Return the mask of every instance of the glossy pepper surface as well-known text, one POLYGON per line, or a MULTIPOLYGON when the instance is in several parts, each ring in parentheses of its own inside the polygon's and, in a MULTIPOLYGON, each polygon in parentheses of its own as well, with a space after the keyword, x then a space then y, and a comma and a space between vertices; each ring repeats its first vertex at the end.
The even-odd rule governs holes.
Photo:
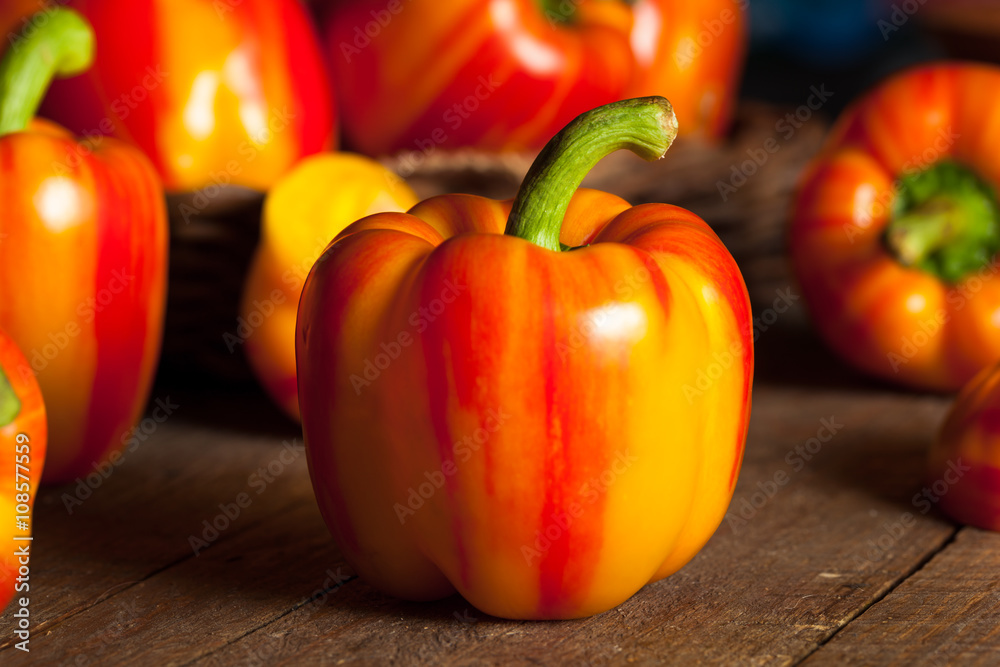
POLYGON ((577 115, 589 109, 624 98, 663 94, 668 90, 683 132, 715 139, 726 129, 735 97, 746 37, 743 12, 734 0, 691 2, 680 0, 603 1, 467 0, 446 3, 430 0, 331 1, 324 25, 327 55, 339 98, 347 141, 369 155, 412 150, 426 155, 441 147, 471 146, 491 150, 536 150, 577 115))
POLYGON ((295 358, 295 325, 299 301, 306 277, 331 240, 357 219, 379 212, 404 211, 418 202, 417 197, 402 179, 378 163, 362 156, 346 153, 325 153, 306 159, 298 165, 271 190, 265 202, 260 243, 248 274, 241 304, 237 332, 226 334, 225 341, 231 352, 241 345, 255 374, 275 402, 293 419, 299 419, 295 358))
POLYGON ((81 76, 55 83, 42 112, 80 135, 113 135, 137 144, 152 161, 168 191, 192 191, 211 184, 235 184, 265 191, 300 158, 332 146, 336 126, 331 94, 315 32, 307 13, 298 0, 242 0, 238 2, 203 0, 72 0, 66 4, 79 10, 92 24, 97 36, 96 64, 81 76))
POLYGON ((723 517, 738 476, 749 414, 753 363, 751 314, 746 289, 732 257, 705 223, 686 210, 663 204, 635 206, 604 192, 576 189, 585 174, 601 156, 626 147, 651 160, 663 155, 677 131, 667 100, 647 98, 619 103, 582 115, 554 139, 532 168, 513 203, 459 194, 428 199, 404 214, 381 214, 360 220, 341 233, 307 279, 296 324, 299 396, 312 481, 324 516, 344 556, 367 582, 393 595, 418 600, 441 598, 457 590, 481 611, 507 618, 572 618, 598 613, 619 604, 643 586, 678 570, 704 545, 723 517), (699 388, 698 377, 708 372, 715 380, 699 388))
POLYGON ((943 511, 959 521, 989 530, 1000 531, 1000 367, 995 365, 983 370, 966 385, 958 395, 930 452, 927 485, 921 497, 915 497, 914 502, 938 503, 943 511))
POLYGON ((162 188, 148 160, 135 148, 111 138, 78 142, 67 131, 50 123, 29 120, 50 76, 80 71, 89 64, 94 35, 79 14, 60 7, 52 12, 44 27, 17 50, 9 50, 0 65, 0 257, 0 323, 26 355, 41 387, 52 418, 45 481, 66 481, 88 473, 128 439, 128 432, 145 404, 159 352, 165 300, 167 240, 166 215, 162 188))
POLYGON ((19 568, 29 560, 24 551, 30 551, 31 525, 31 512, 45 461, 47 438, 46 412, 40 389, 27 361, 12 339, 0 329, 0 457, 0 519, 5 527, 0 532, 5 546, 0 553, 0 612, 15 595, 18 584, 19 568))
POLYGON ((996 196, 1000 178, 1000 127, 993 93, 1000 89, 1000 69, 984 65, 945 63, 916 68, 891 78, 859 101, 839 119, 819 157, 808 170, 794 205, 790 244, 794 268, 815 323, 826 342, 848 362, 874 375, 914 387, 956 391, 980 370, 1000 358, 1000 282, 996 254, 1000 246, 1000 224, 996 196))

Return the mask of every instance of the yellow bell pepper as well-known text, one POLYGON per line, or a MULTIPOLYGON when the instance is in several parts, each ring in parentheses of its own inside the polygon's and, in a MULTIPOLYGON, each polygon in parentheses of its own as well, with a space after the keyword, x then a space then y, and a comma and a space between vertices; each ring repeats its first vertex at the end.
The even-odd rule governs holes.
POLYGON ((351 223, 365 216, 382 212, 405 211, 418 202, 417 197, 402 179, 375 161, 350 153, 325 153, 305 160, 276 185, 265 202, 260 242, 245 285, 236 331, 224 333, 224 341, 231 352, 243 345, 253 371, 276 403, 293 419, 299 420, 295 356, 295 328, 298 303, 307 275, 332 239, 351 223))

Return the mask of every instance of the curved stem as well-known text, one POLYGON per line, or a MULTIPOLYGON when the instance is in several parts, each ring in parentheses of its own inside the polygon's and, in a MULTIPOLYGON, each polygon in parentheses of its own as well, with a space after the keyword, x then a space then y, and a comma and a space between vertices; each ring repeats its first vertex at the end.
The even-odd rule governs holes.
POLYGON ((35 114, 53 78, 74 76, 89 68, 93 60, 95 38, 91 26, 79 13, 63 7, 38 12, 28 21, 20 34, 12 42, 0 63, 0 136, 24 130, 35 114))
POLYGON ((668 100, 661 97, 648 97, 617 102, 594 109, 579 116, 555 136, 539 154, 522 183, 509 216, 505 233, 554 251, 562 249, 559 242, 561 226, 571 199, 585 176, 604 157, 620 149, 628 149, 649 161, 661 158, 675 139, 678 130, 677 119, 668 100))
POLYGON ((962 229, 961 222, 961 208, 944 196, 929 200, 920 206, 893 220, 887 228, 886 241, 898 260, 906 266, 913 266, 924 260, 956 238, 962 229))
POLYGON ((12 387, 2 368, 0 368, 0 427, 4 427, 14 421, 21 411, 21 402, 12 387))
POLYGON ((978 270, 993 260, 1000 248, 1000 213, 993 187, 971 169, 959 163, 945 160, 903 178, 893 208, 893 218, 885 230, 884 243, 889 253, 903 265, 927 272, 949 283, 956 283, 969 273, 978 270))

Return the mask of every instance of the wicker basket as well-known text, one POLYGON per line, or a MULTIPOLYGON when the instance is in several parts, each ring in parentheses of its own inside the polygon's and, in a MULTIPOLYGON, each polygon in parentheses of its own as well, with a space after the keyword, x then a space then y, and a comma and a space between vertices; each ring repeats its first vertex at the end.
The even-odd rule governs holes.
MULTIPOLYGON (((664 160, 650 164, 622 151, 602 161, 583 184, 618 194, 634 204, 658 201, 670 202, 692 210, 712 225, 740 264, 754 303, 771 303, 775 290, 790 284, 784 246, 787 213, 791 196, 804 166, 819 148, 828 124, 817 117, 789 134, 787 125, 779 125, 788 110, 748 102, 740 108, 728 141, 713 147, 693 140, 679 139, 664 160)), ((222 335, 234 332, 242 283, 258 239, 263 196, 236 188, 171 198, 171 280, 161 373, 170 376, 197 373, 235 381, 252 379, 240 350, 229 352, 222 335)), ((464 192, 499 198, 513 197, 534 156, 486 154, 469 150, 420 156, 402 155, 383 162, 405 178, 421 197, 453 192, 464 192)))

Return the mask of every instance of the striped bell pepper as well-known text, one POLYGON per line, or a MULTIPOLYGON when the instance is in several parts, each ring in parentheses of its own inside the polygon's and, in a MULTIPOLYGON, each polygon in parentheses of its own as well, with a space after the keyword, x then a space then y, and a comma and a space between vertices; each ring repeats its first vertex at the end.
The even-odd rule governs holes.
POLYGON ((94 47, 93 33, 82 16, 71 10, 56 7, 18 48, 8 50, 0 64, 0 223, 0 324, 26 354, 52 416, 45 482, 66 481, 92 472, 128 440, 128 431, 144 408, 159 354, 166 293, 167 226, 163 189, 150 162, 135 148, 112 138, 78 141, 64 128, 31 118, 52 75, 68 76, 89 67, 94 47))
POLYGON ((299 397, 311 477, 321 510, 341 551, 363 579, 385 592, 415 601, 440 598, 458 591, 483 612, 507 618, 572 618, 595 614, 619 604, 644 586, 680 569, 703 546, 724 517, 740 468, 749 414, 753 365, 752 317, 746 288, 733 258, 705 223, 687 210, 663 204, 637 206, 607 193, 577 189, 586 172, 607 153, 626 147, 651 160, 662 156, 677 133, 676 120, 667 100, 653 97, 616 103, 582 115, 551 141, 528 174, 515 201, 502 202, 468 195, 448 195, 423 201, 406 213, 382 213, 358 221, 339 234, 308 277, 300 303, 296 339, 299 397), (708 368, 712 383, 698 384, 708 368))
POLYGON ((478 0, 329 0, 323 23, 326 52, 345 127, 345 140, 358 150, 373 155, 399 151, 428 155, 436 150, 471 146, 487 150, 536 150, 577 115, 589 109, 621 99, 669 93, 684 134, 717 140, 727 129, 736 96, 746 42, 745 0, 504 0, 485 2, 478 0))
POLYGON ((26 594, 30 587, 31 512, 38 489, 45 460, 47 442, 47 426, 45 406, 39 386, 26 358, 10 337, 0 328, 0 458, 0 533, 5 547, 0 552, 0 612, 17 593, 26 594))
POLYGON ((81 75, 54 83, 41 112, 81 136, 112 135, 138 145, 151 160, 169 192, 185 192, 209 186, 234 184, 265 192, 302 157, 330 148, 336 137, 336 116, 319 44, 309 16, 298 0, 70 0, 64 4, 79 10, 93 25, 98 41, 95 65, 81 75))

